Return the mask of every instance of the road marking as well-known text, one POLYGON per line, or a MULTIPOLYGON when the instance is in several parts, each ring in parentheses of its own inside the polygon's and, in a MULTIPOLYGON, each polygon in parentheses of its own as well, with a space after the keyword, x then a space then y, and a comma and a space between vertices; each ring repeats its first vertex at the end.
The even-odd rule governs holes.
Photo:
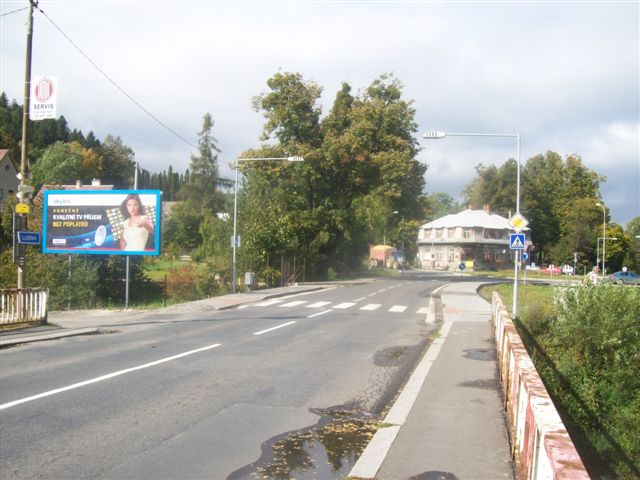
POLYGON ((267 300, 262 302, 256 303, 255 306, 268 306, 283 302, 285 300, 279 299, 270 299, 272 300, 267 300))
POLYGON ((361 301, 366 299, 366 297, 362 297, 360 298, 359 298, 355 300, 352 301, 356 303, 357 303, 361 301))
POLYGON ((396 305, 394 306, 393 306, 388 310, 389 312, 400 313, 404 312, 407 308, 407 306, 400 305, 396 305))
POLYGON ((95 383, 113 378, 131 372, 144 369, 174 360, 197 353, 209 350, 221 346, 221 344, 213 344, 208 346, 193 350, 169 357, 165 358, 141 365, 118 371, 88 380, 35 395, 0 405, 0 410, 2 410, 24 403, 78 388, 95 383))
POLYGON ((313 314, 307 317, 308 318, 312 318, 328 313, 332 311, 332 309, 329 309, 327 310, 313 314))
POLYGON ((253 335, 261 335, 265 333, 269 332, 288 326, 296 323, 296 321, 291 321, 274 327, 257 332, 253 333, 253 335))
POLYGON ((298 306, 309 302, 305 301, 302 301, 298 300, 299 301, 294 301, 279 305, 279 307, 293 307, 298 306))
POLYGON ((446 321, 439 331, 439 338, 434 340, 389 411, 383 422, 390 427, 378 429, 348 475, 349 478, 375 478, 397 435, 404 424, 416 400, 422 386, 438 356, 442 347, 448 336, 452 323, 446 321))
POLYGON ((373 311, 381 307, 381 304, 368 304, 360 308, 360 310, 371 311, 373 311))
POLYGON ((367 297, 371 297, 377 295, 378 293, 379 292, 374 292, 368 295, 367 296, 367 297))
POLYGON ((320 308, 327 305, 331 303, 332 302, 326 301, 319 301, 309 305, 306 305, 306 308, 320 308))
POLYGON ((420 314, 427 314, 429 311, 429 307, 422 307, 415 313, 420 314))
POLYGON ((345 302, 334 306, 333 308, 336 309, 346 309, 351 307, 355 305, 356 303, 349 302, 345 302))

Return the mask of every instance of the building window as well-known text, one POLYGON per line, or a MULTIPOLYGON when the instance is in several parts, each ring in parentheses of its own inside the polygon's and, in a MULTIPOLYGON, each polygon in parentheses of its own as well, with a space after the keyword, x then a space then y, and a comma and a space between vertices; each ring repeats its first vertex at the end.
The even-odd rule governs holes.
POLYGON ((427 239, 431 237, 431 231, 430 229, 428 229, 423 230, 423 238, 427 238, 427 239))
POLYGON ((453 262, 454 260, 455 248, 453 247, 449 247, 448 250, 448 260, 449 262, 453 262))
POLYGON ((464 228, 463 231, 463 238, 467 239, 472 238, 473 238, 473 232, 471 228, 464 228))
POLYGON ((437 229, 436 232, 436 238, 442 238, 443 233, 443 229, 437 229))
POLYGON ((455 228, 449 228, 448 231, 448 238, 454 238, 455 236, 455 228))

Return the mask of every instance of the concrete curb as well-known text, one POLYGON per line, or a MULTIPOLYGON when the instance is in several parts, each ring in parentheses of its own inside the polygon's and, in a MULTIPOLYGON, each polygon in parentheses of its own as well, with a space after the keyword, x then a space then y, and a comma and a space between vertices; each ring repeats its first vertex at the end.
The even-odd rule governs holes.
POLYGON ((0 348, 25 343, 30 343, 67 337, 100 333, 100 329, 96 328, 83 328, 81 329, 61 329, 58 331, 51 331, 38 334, 15 335, 13 338, 9 338, 5 340, 0 340, 0 348))

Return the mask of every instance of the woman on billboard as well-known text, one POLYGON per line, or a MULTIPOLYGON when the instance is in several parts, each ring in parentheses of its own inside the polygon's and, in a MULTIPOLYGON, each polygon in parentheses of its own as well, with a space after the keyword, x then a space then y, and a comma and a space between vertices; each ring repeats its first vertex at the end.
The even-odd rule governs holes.
POLYGON ((122 203, 120 209, 125 219, 123 225, 123 229, 120 244, 121 249, 128 251, 141 251, 145 250, 149 238, 153 239, 154 233, 154 227, 149 217, 145 214, 145 210, 138 195, 136 194, 129 194, 122 203))

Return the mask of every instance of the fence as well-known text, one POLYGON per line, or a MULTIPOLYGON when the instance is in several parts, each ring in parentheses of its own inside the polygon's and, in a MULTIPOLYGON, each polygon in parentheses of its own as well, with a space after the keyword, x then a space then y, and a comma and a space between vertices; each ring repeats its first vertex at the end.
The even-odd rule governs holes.
POLYGON ((499 295, 494 291, 492 300, 493 318, 498 358, 507 415, 508 428, 511 439, 513 457, 515 461, 519 478, 536 479, 588 479, 589 476, 545 387, 499 295))
POLYGON ((0 326, 31 322, 47 323, 48 305, 48 300, 49 292, 47 288, 26 288, 24 289, 0 289, 0 326))

